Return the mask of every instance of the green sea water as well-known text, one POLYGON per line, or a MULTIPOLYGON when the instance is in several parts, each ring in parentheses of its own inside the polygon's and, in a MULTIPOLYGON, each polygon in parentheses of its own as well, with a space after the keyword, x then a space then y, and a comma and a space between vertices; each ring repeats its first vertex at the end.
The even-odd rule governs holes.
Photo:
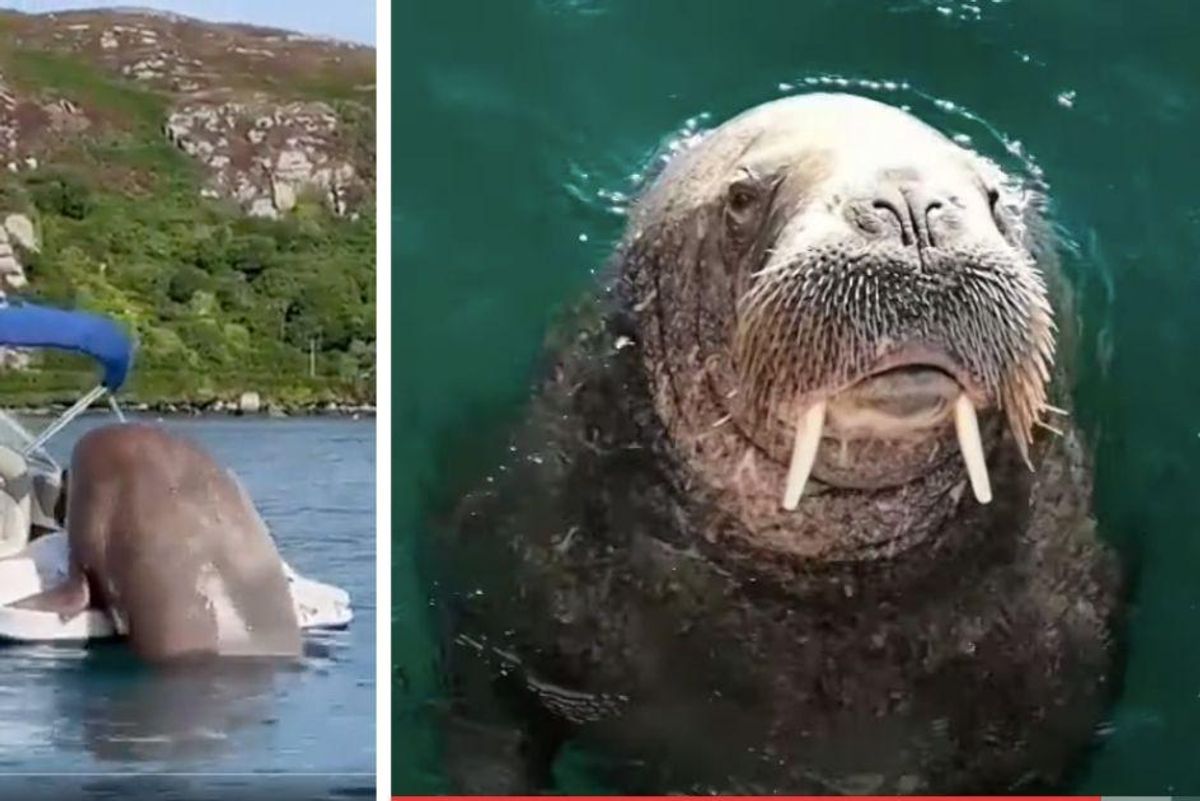
POLYGON ((522 412, 547 324, 558 307, 587 290, 623 226, 622 212, 640 177, 669 143, 764 100, 803 91, 853 91, 901 105, 1012 169, 1045 179, 1082 321, 1076 410, 1097 457, 1096 511, 1105 536, 1119 547, 1135 581, 1119 700, 1097 733, 1097 745, 1075 791, 1110 795, 1200 793, 1200 327, 1200 4, 1189 0, 725 0, 406 0, 394 9, 394 327, 398 361, 394 439, 394 640, 393 789, 401 793, 442 789, 431 710, 438 704, 438 675, 420 563, 427 518, 484 475, 503 451, 505 430, 522 412))

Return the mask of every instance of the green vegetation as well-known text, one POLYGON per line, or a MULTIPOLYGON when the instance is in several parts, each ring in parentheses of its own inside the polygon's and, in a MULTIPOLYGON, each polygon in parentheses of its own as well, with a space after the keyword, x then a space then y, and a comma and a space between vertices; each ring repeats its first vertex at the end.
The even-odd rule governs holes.
MULTIPOLYGON (((375 209, 362 208, 356 219, 336 217, 314 198, 301 198, 295 210, 279 221, 247 217, 230 202, 201 197, 198 165, 164 140, 160 127, 166 110, 165 98, 54 54, 0 51, 0 70, 16 85, 36 89, 41 97, 68 97, 116 120, 59 144, 36 171, 0 172, 0 212, 28 212, 38 226, 42 252, 22 256, 30 284, 23 297, 63 307, 96 310, 122 320, 137 336, 139 348, 128 396, 146 402, 205 402, 253 389, 268 399, 287 404, 372 401, 375 358, 375 209)), ((70 399, 95 379, 95 369, 72 355, 45 354, 27 371, 0 372, 0 397, 7 406, 70 399)), ((371 111, 348 106, 340 108, 357 157, 370 147, 371 111)))
POLYGON ((101 109, 110 114, 121 118, 125 126, 134 128, 141 133, 157 130, 161 125, 167 106, 166 98, 120 81, 111 80, 107 75, 94 67, 69 56, 41 50, 11 49, 4 53, 5 79, 18 89, 31 93, 45 93, 64 97, 89 108, 101 109))

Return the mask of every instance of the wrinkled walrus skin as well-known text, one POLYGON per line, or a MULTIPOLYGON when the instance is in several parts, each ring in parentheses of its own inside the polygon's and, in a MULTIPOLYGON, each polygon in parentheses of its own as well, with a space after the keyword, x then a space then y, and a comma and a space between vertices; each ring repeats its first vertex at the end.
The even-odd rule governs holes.
POLYGON ((636 316, 621 272, 604 300, 583 303, 553 347, 552 367, 501 465, 434 527, 435 604, 445 636, 442 657, 447 683, 446 760, 458 790, 488 794, 551 789, 551 763, 567 741, 595 756, 597 776, 611 791, 635 793, 869 794, 1038 792, 1061 788, 1083 755, 1112 695, 1120 573, 1091 519, 1091 467, 1079 433, 1066 421, 1062 436, 1036 436, 1028 469, 1010 435, 999 435, 989 460, 995 499, 982 506, 965 490, 960 461, 939 467, 956 475, 931 534, 897 553, 860 560, 800 560, 748 546, 741 522, 689 471, 656 408, 636 316))
POLYGON ((50 609, 68 617, 90 606, 107 609, 139 658, 156 664, 221 656, 287 657, 300 655, 301 635, 280 557, 266 526, 239 482, 200 447, 155 425, 132 423, 100 427, 82 436, 74 448, 68 474, 66 517, 70 562, 69 576, 61 585, 16 605, 25 608, 50 609))

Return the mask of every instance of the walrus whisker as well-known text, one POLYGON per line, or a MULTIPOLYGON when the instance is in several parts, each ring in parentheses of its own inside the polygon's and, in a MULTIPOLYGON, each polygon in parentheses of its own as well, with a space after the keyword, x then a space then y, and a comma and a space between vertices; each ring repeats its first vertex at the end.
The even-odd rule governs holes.
POLYGON ((739 302, 733 345, 734 364, 741 385, 753 387, 744 411, 756 420, 764 419, 790 396, 817 391, 823 386, 843 385, 872 363, 877 342, 921 339, 944 342, 969 371, 985 379, 981 390, 1008 409, 1019 444, 1024 450, 1034 408, 1041 407, 1053 357, 1052 319, 1040 280, 1026 278, 1023 263, 1005 261, 991 255, 980 261, 971 253, 949 256, 969 278, 948 284, 912 272, 884 254, 840 254, 835 247, 814 248, 814 256, 753 272, 751 283, 739 302), (1017 357, 1018 353, 1032 353, 1028 360, 1017 357))
POLYGON ((1035 420, 1033 424, 1060 437, 1065 437, 1065 433, 1060 429, 1045 422, 1040 420, 1035 420))

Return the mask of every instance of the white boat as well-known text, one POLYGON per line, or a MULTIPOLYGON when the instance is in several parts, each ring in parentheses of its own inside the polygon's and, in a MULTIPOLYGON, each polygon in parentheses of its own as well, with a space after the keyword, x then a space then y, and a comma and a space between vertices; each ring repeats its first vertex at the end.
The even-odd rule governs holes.
MULTIPOLYGON (((105 368, 102 382, 35 436, 4 410, 0 408, 0 641, 21 642, 83 641, 119 637, 124 633, 104 610, 89 610, 66 621, 56 613, 14 608, 11 604, 51 588, 66 579, 69 564, 67 534, 58 527, 46 496, 55 496, 62 469, 44 447, 47 442, 95 402, 105 396, 116 418, 125 419, 113 394, 124 382, 132 360, 133 344, 114 322, 98 315, 50 309, 29 304, 0 304, 0 345, 65 349, 86 353, 105 368)), ((354 617, 347 591, 300 575, 284 561, 284 567, 301 628, 307 630, 345 627, 354 617)))
MULTIPOLYGON (((68 570, 68 554, 66 534, 56 530, 33 541, 17 554, 0 560, 0 641, 32 642, 73 641, 113 638, 121 634, 107 614, 99 610, 90 610, 67 621, 62 620, 57 613, 16 609, 8 605, 43 591, 65 580, 68 570)), ((304 630, 338 628, 348 625, 353 618, 349 594, 340 588, 301 576, 284 563, 300 626, 304 630)))

